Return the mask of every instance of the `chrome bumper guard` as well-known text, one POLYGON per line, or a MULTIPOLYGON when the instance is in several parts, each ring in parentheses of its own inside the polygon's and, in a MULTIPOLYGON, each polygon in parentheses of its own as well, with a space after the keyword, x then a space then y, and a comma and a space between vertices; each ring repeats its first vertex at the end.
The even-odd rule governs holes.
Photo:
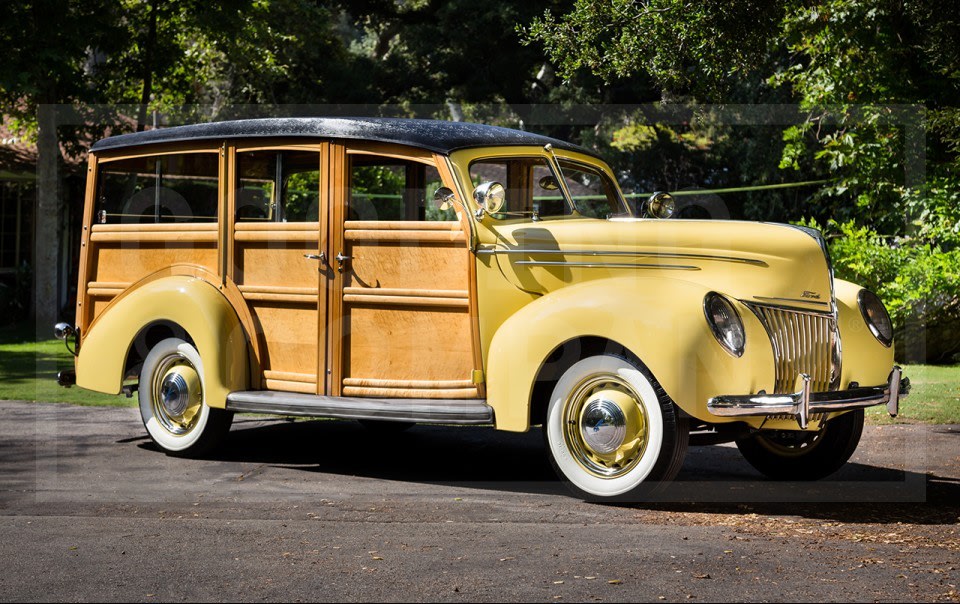
POLYGON ((888 384, 870 387, 854 387, 847 390, 820 392, 810 392, 810 376, 806 374, 799 374, 803 384, 801 391, 791 394, 723 395, 710 399, 707 404, 708 411, 713 415, 727 417, 791 415, 795 417, 801 429, 806 429, 812 415, 822 413, 863 408, 886 403, 888 413, 894 418, 899 412, 899 400, 910 392, 910 379, 902 376, 902 369, 896 365, 888 376, 888 384))

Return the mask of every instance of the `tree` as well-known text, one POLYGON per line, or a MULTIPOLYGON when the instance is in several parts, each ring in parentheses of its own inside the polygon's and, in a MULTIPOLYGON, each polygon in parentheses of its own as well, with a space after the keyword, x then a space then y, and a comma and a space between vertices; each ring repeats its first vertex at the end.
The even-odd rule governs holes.
POLYGON ((24 129, 36 133, 38 144, 38 194, 35 225, 34 290, 38 334, 47 337, 59 311, 57 307, 58 259, 60 235, 59 221, 64 211, 59 193, 59 166, 62 160, 57 131, 56 106, 85 100, 91 97, 88 75, 92 48, 109 48, 115 41, 116 30, 108 25, 115 7, 109 2, 92 1, 80 3, 63 0, 40 0, 33 2, 16 3, 5 7, 0 33, 4 48, 11 49, 0 64, 0 99, 2 114, 19 121, 24 129))
POLYGON ((564 76, 586 68, 608 81, 643 73, 660 85, 665 99, 708 103, 741 102, 745 91, 756 101, 779 93, 798 105, 806 117, 784 130, 779 165, 800 180, 826 175, 832 180, 813 194, 806 215, 818 218, 831 234, 838 275, 871 284, 887 296, 902 334, 910 336, 917 323, 947 337, 915 342, 899 354, 945 360, 957 352, 960 329, 960 288, 953 286, 960 262, 956 233, 960 231, 960 218, 952 203, 960 193, 960 111, 955 106, 960 90, 960 6, 942 0, 830 0, 763 3, 740 0, 722 3, 693 3, 682 0, 630 2, 623 0, 577 0, 571 12, 558 16, 548 12, 531 23, 527 38, 541 42, 564 76), (868 262, 865 258, 890 257, 888 262, 868 262))

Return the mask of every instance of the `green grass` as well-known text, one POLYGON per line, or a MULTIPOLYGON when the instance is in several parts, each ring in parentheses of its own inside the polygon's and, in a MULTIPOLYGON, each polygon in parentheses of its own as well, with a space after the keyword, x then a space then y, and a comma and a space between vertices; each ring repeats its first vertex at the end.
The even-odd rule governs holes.
POLYGON ((83 405, 110 406, 135 406, 136 399, 129 399, 124 396, 115 396, 92 392, 77 387, 63 388, 57 384, 56 377, 59 370, 73 368, 73 355, 67 351, 63 342, 58 340, 35 341, 33 323, 21 324, 0 329, 0 399, 55 402, 65 402, 83 405))
POLYGON ((916 422, 940 424, 960 424, 960 365, 941 366, 925 365, 907 365, 903 367, 904 375, 910 379, 912 387, 909 396, 900 401, 900 413, 897 418, 890 418, 883 406, 872 407, 867 410, 867 422, 875 424, 910 423, 916 422))
MULTIPOLYGON (((33 324, 20 325, 0 329, 0 399, 36 401, 66 402, 84 405, 113 406, 134 406, 136 399, 95 393, 75 387, 67 389, 57 386, 56 375, 59 369, 73 368, 73 358, 62 342, 55 340, 35 341, 33 324)), ((883 405, 867 409, 867 422, 875 424, 908 423, 916 422, 960 424, 960 365, 945 366, 909 365, 904 367, 904 374, 911 379, 912 387, 911 395, 902 401, 898 418, 889 418, 883 405)))

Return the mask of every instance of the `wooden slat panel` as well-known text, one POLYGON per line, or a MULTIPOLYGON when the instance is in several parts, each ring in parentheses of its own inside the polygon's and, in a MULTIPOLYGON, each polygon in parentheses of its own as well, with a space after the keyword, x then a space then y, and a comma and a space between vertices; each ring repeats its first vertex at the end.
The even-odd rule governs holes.
POLYGON ((443 298, 468 298, 468 290, 447 290, 425 289, 386 288, 382 287, 375 288, 367 287, 345 287, 343 293, 346 295, 369 295, 392 296, 432 297, 443 298))
POLYGON ((292 232, 302 231, 317 234, 319 231, 319 222, 239 222, 235 224, 236 230, 240 232, 255 231, 269 231, 283 234, 277 237, 282 240, 286 236, 292 232))
POLYGON ((367 230, 390 231, 394 230, 411 231, 462 231, 461 223, 454 221, 359 221, 346 221, 344 224, 344 230, 367 230))
POLYGON ((239 242, 281 242, 285 241, 292 242, 318 242, 319 238, 317 232, 303 231, 238 231, 235 234, 235 240, 239 242))
POLYGON ((374 241, 397 242, 466 242, 466 237, 462 231, 407 230, 347 230, 344 235, 347 241, 374 241))
POLYGON ((467 308, 469 305, 468 300, 464 298, 443 298, 423 297, 401 296, 385 296, 370 294, 363 295, 345 295, 343 299, 345 303, 364 304, 393 305, 402 306, 433 307, 448 307, 467 308))
POLYGON ((310 294, 306 295, 294 294, 270 293, 246 293, 242 295, 246 301, 261 301, 280 302, 294 304, 302 304, 309 305, 316 307, 318 300, 318 294, 310 294))
POLYGON ((237 287, 243 294, 252 293, 271 293, 295 295, 317 295, 317 288, 303 287, 266 286, 253 285, 241 285, 237 287))
POLYGON ((216 243, 218 235, 216 228, 214 230, 194 231, 181 231, 145 232, 141 231, 131 232, 94 232, 91 236, 92 241, 98 243, 127 242, 165 242, 188 243, 216 243))
POLYGON ((476 399, 478 392, 476 387, 464 389, 402 389, 357 387, 343 386, 343 396, 373 397, 380 398, 414 398, 437 399, 476 399))
POLYGON ((316 394, 316 383, 311 384, 291 381, 264 379, 265 388, 272 390, 310 394, 316 394))
POLYGON ((316 374, 297 373, 266 370, 263 373, 265 379, 272 380, 285 381, 307 383, 316 384, 316 374))
POLYGON ((94 233, 116 233, 121 232, 126 233, 135 232, 144 233, 167 232, 188 232, 205 231, 216 232, 218 228, 216 223, 184 223, 180 224, 162 223, 138 223, 136 224, 97 224, 93 225, 91 231, 94 233))
POLYGON ((427 389, 458 389, 471 388, 475 386, 470 380, 392 380, 361 378, 345 378, 343 381, 344 386, 379 388, 427 389))

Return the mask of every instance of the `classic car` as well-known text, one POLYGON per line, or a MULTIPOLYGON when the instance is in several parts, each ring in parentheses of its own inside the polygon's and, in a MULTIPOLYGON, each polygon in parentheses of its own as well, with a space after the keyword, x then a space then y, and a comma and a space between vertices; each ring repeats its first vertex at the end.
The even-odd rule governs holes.
POLYGON ((857 447, 867 406, 884 405, 894 415, 910 384, 893 362, 893 326, 879 297, 853 283, 835 279, 824 238, 815 230, 785 224, 671 219, 673 198, 659 192, 631 210, 608 164, 586 148, 527 132, 470 123, 374 118, 276 118, 197 124, 108 137, 94 144, 89 157, 75 325, 58 324, 56 334, 75 347, 75 370, 62 372, 60 381, 103 393, 137 395, 145 430, 161 449, 173 455, 202 455, 224 438, 236 411, 356 419, 371 427, 370 439, 415 423, 481 425, 520 433, 542 425, 552 465, 577 495, 599 500, 644 498, 677 474, 692 435, 735 442, 751 465, 773 479, 817 479, 840 469, 857 447))

